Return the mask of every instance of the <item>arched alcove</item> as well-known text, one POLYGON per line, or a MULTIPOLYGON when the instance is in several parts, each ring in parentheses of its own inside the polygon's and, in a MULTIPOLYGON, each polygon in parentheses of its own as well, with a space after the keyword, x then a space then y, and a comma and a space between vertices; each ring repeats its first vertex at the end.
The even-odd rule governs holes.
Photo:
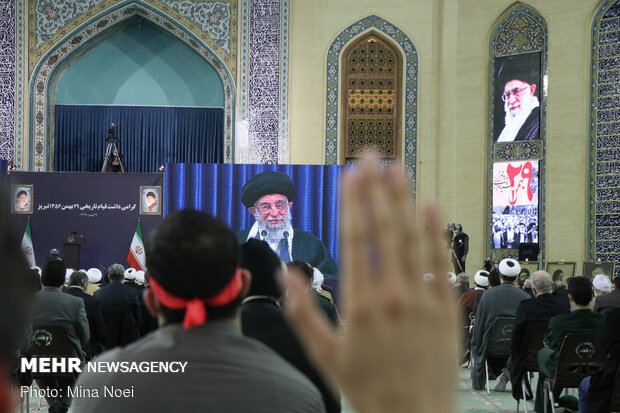
POLYGON ((30 109, 29 160, 30 170, 40 171, 49 170, 52 158, 51 143, 54 129, 53 118, 54 86, 65 64, 81 55, 82 51, 89 49, 91 44, 98 42, 108 37, 110 32, 115 30, 137 15, 164 30, 190 47, 216 71, 223 85, 224 97, 224 162, 233 162, 233 127, 232 123, 234 106, 234 82, 229 69, 205 43, 188 29, 158 10, 151 9, 135 2, 108 11, 75 30, 49 50, 41 59, 33 71, 30 89, 30 109))
POLYGON ((135 17, 77 57, 67 62, 60 72, 55 94, 55 104, 108 105, 144 105, 224 107, 225 102, 222 82, 214 68, 197 53, 180 40, 153 24, 139 17, 135 17))

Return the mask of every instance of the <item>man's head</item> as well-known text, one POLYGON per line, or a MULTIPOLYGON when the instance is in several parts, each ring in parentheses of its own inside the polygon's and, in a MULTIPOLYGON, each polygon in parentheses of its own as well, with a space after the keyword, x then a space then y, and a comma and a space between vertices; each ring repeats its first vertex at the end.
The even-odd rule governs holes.
POLYGON ((65 276, 67 268, 64 261, 57 259, 53 259, 47 261, 47 262, 42 270, 41 280, 41 284, 46 287, 61 287, 65 282, 65 276))
POLYGON ((487 288, 489 284, 489 278, 488 280, 489 273, 488 271, 480 270, 475 274, 474 278, 474 282, 477 287, 483 288, 487 288))
POLYGON ((242 189, 242 202, 257 221, 261 237, 265 239, 280 239, 284 236, 284 232, 289 230, 291 226, 291 215, 290 210, 292 206, 292 201, 296 194, 295 186, 289 176, 281 172, 267 171, 253 177, 246 182, 242 189))
POLYGON ((500 262, 499 267, 500 277, 503 283, 514 283, 521 270, 520 264, 515 259, 509 258, 505 258, 500 262))
MULTIPOLYGON (((185 210, 167 216, 152 235, 146 249, 146 258, 149 271, 148 279, 151 283, 155 282, 169 294, 182 299, 205 299, 216 296, 229 285, 237 273, 239 265, 239 248, 234 233, 220 220, 205 213, 193 210, 185 210)), ((242 299, 248 291, 250 283, 250 274, 242 269, 241 274, 242 288, 232 300, 221 306, 213 306, 205 304, 208 320, 229 319, 235 317, 242 299)), ((165 323, 179 323, 184 319, 186 310, 166 307, 155 295, 151 289, 145 293, 145 303, 151 312, 162 316, 165 323)))
POLYGON ((488 278, 489 282, 489 288, 496 287, 500 285, 501 285, 500 275, 498 269, 494 269, 489 272, 488 278))
POLYGON ((123 266, 120 264, 112 264, 108 269, 108 277, 110 281, 121 281, 121 283, 124 279, 124 274, 125 270, 123 266))
POLYGON ((592 283, 587 278, 583 277, 572 277, 567 280, 567 288, 569 301, 570 301, 573 308, 584 307, 588 306, 592 298, 592 283))
POLYGON ((69 282, 69 286, 77 286, 83 289, 84 290, 86 290, 89 281, 88 276, 85 272, 79 271, 75 271, 70 275, 69 282))
POLYGON ((611 282, 607 276, 603 274, 599 274, 594 277, 592 282, 594 290, 595 296, 606 294, 611 292, 611 286, 612 286, 611 282))
POLYGON ((501 98, 504 103, 505 117, 506 125, 509 125, 512 120, 519 119, 524 121, 532 110, 539 105, 538 98, 536 97, 537 85, 540 81, 539 77, 540 69, 540 55, 536 53, 531 53, 507 58, 500 67, 497 74, 497 83, 503 87, 501 98))
POLYGON ((533 273, 530 279, 532 282, 532 288, 533 292, 536 297, 540 295, 552 293, 553 287, 553 283, 550 274, 545 271, 540 270, 533 273))
POLYGON ((16 195, 16 200, 18 208, 22 209, 26 207, 27 205, 27 192, 23 190, 20 190, 16 195))
POLYGON ((294 274, 302 277, 307 283, 308 289, 312 288, 312 284, 314 277, 314 273, 313 268, 308 262, 297 260, 295 260, 288 263, 287 266, 289 275, 294 274))
POLYGON ((457 275, 459 285, 464 287, 465 288, 469 288, 469 286, 470 276, 466 273, 462 272, 457 275))
POLYGON ((263 295, 272 297, 279 299, 282 295, 282 291, 277 281, 277 276, 282 270, 281 261, 266 242, 251 237, 248 241, 241 246, 240 257, 240 266, 251 273, 252 279, 248 295, 263 295))
POLYGON ((147 202, 149 205, 155 202, 157 198, 156 197, 155 193, 151 191, 150 191, 146 194, 146 198, 147 202))
POLYGON ((620 290, 620 277, 615 277, 612 282, 612 290, 620 290))

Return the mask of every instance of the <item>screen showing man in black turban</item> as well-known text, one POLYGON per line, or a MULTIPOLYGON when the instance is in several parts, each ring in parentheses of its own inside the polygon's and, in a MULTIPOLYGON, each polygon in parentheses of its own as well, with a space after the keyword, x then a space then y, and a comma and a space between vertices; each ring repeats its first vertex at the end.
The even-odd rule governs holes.
POLYGON ((296 193, 295 185, 289 176, 281 172, 267 171, 254 176, 243 185, 241 202, 256 219, 254 225, 250 228, 239 231, 236 235, 240 244, 245 242, 250 238, 256 238, 266 241, 279 258, 287 263, 293 260, 306 261, 325 275, 338 275, 337 265, 322 241, 312 234, 292 226, 291 210, 296 193))

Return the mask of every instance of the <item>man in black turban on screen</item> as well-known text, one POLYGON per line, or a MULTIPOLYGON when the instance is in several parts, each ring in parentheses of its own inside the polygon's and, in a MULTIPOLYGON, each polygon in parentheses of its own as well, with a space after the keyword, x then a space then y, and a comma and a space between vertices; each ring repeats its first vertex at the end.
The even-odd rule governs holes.
POLYGON ((295 185, 288 175, 281 172, 267 171, 254 176, 246 182, 242 189, 242 203, 257 220, 251 228, 239 231, 235 234, 240 244, 244 243, 251 238, 255 238, 266 241, 279 258, 287 263, 293 260, 300 260, 308 262, 322 273, 328 275, 338 275, 338 267, 323 243, 314 235, 292 226, 291 210, 296 193, 295 185))

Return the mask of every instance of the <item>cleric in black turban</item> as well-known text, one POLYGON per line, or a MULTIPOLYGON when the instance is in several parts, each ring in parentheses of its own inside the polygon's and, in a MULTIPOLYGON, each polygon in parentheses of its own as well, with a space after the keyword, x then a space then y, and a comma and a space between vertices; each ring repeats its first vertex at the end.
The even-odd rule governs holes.
POLYGON ((290 202, 295 197, 296 191, 294 183, 289 176, 284 173, 275 171, 267 171, 254 176, 245 183, 242 189, 242 202, 246 208, 251 208, 262 196, 273 194, 280 194, 286 197, 290 202))
POLYGON ((298 260, 308 262, 319 271, 314 277, 319 280, 322 274, 338 275, 338 268, 322 241, 312 234, 292 226, 291 210, 296 193, 296 186, 289 176, 281 172, 267 171, 251 177, 242 188, 241 201, 251 214, 255 217, 256 221, 251 228, 245 229, 236 233, 238 241, 241 245, 251 238, 255 238, 265 241, 281 260, 287 263, 293 260, 298 260))

